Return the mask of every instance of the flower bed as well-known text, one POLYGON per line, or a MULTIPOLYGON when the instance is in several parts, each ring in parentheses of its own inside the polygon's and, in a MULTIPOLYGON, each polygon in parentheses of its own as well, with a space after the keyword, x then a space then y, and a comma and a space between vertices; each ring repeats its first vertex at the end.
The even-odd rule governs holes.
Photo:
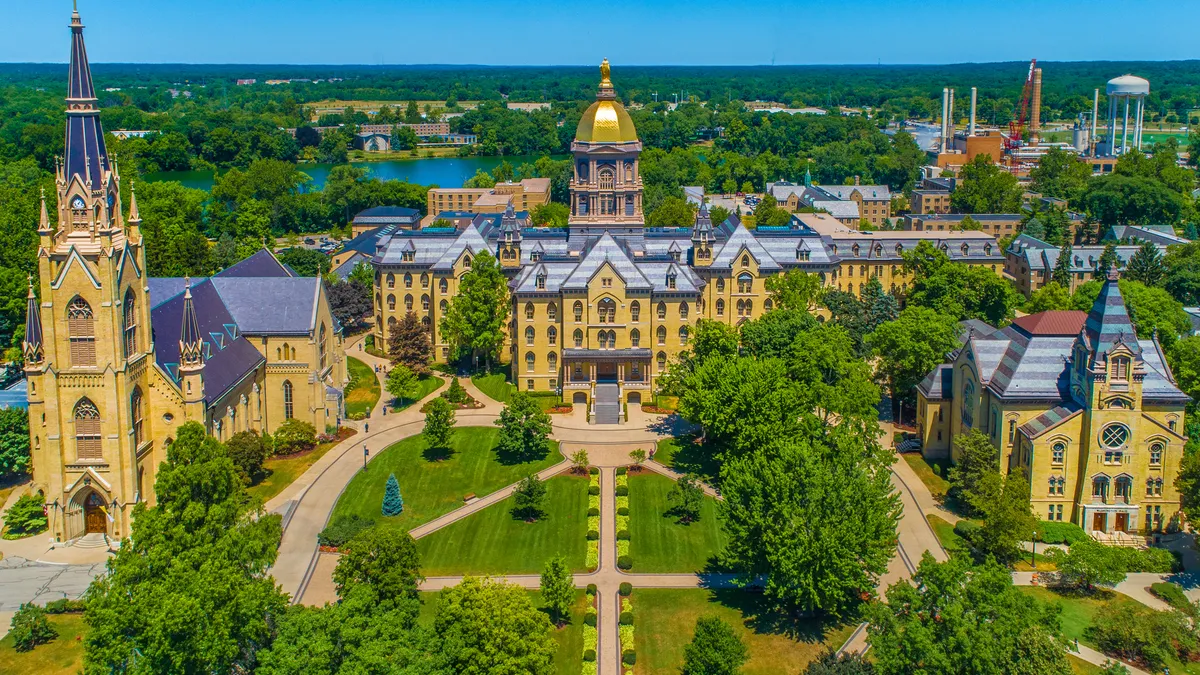
POLYGON ((557 404, 548 408, 546 411, 549 414, 569 414, 573 412, 573 405, 569 403, 564 403, 562 404, 557 404))

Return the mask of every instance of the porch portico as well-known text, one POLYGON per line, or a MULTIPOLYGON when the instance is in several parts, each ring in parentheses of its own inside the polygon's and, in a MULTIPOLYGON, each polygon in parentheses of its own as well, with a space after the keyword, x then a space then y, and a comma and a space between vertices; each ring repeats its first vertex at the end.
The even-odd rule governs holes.
POLYGON ((589 403, 595 399, 596 384, 616 384, 620 401, 639 403, 650 394, 651 350, 645 348, 601 349, 568 348, 563 350, 563 399, 576 403, 589 403))

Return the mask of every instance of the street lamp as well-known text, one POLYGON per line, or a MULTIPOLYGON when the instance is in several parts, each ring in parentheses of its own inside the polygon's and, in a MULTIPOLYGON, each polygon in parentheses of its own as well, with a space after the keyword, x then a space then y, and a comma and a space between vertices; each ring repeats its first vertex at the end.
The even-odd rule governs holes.
POLYGON ((1036 530, 1032 533, 1031 542, 1032 546, 1031 547, 1031 565, 1036 573, 1036 537, 1037 535, 1036 530))
POLYGON ((363 448, 363 452, 364 472, 367 467, 367 462, 369 454, 369 450, 367 445, 368 444, 364 443, 363 448))

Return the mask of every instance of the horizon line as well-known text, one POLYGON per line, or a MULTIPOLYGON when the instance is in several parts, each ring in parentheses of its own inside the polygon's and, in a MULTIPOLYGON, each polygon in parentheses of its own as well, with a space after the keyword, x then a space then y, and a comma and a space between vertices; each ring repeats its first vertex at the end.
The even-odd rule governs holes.
MULTIPOLYGON (((176 61, 162 62, 140 61, 116 61, 112 62, 92 62, 91 66, 216 66, 274 67, 377 68, 405 67, 512 68, 597 68, 598 64, 538 64, 428 63, 362 63, 278 62, 274 63, 234 62, 196 62, 176 61)), ((618 68, 783 68, 806 67, 922 67, 942 66, 946 67, 1027 64, 1029 60, 1007 60, 1001 61, 919 62, 874 63, 864 62, 838 62, 730 64, 712 63, 676 64, 650 63, 619 63, 618 68)), ((1038 64, 1063 64, 1146 63, 1160 64, 1200 62, 1200 58, 1159 60, 1151 59, 1097 59, 1056 61, 1039 59, 1038 64)), ((0 66, 69 66, 68 61, 0 61, 0 66)))

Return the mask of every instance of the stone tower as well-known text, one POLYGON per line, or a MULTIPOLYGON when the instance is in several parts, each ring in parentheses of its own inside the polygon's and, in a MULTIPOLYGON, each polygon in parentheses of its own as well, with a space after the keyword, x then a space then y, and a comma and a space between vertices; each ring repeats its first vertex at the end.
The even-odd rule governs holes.
POLYGON ((642 146, 631 118, 617 98, 610 77, 609 65, 606 58, 601 65, 601 80, 595 101, 581 117, 571 149, 575 166, 570 184, 571 202, 570 226, 574 230, 639 230, 644 224, 642 197, 643 189, 638 160, 642 146))

